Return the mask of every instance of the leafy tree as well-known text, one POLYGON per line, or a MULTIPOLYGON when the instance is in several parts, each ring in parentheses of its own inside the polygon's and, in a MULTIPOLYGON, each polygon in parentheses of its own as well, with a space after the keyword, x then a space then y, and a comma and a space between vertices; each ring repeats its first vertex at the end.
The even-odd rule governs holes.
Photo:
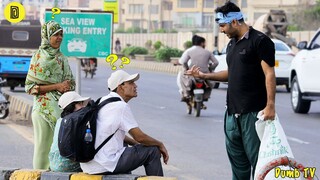
POLYGON ((188 40, 189 41, 186 41, 183 45, 185 49, 187 49, 191 47, 192 47, 192 41, 188 40))
POLYGON ((155 50, 161 49, 159 48, 163 45, 161 41, 156 41, 153 46, 155 50))
POLYGON ((176 48, 171 48, 166 46, 166 47, 161 48, 157 51, 156 52, 156 59, 161 62, 169 62, 171 57, 180 57, 182 54, 184 52, 176 48))
POLYGON ((292 15, 293 23, 292 27, 288 28, 289 31, 290 29, 294 27, 295 30, 317 30, 320 26, 320 20, 319 22, 320 16, 320 0, 317 0, 315 5, 311 6, 302 6, 292 15))

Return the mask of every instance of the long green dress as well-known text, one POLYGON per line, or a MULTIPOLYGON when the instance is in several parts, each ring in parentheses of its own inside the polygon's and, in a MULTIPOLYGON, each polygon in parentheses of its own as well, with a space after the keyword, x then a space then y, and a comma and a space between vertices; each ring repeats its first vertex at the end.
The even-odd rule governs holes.
POLYGON ((57 91, 53 91, 43 94, 39 94, 37 86, 40 85, 46 85, 59 83, 65 80, 71 80, 71 86, 70 90, 74 90, 75 86, 74 78, 66 57, 61 53, 59 48, 55 49, 50 46, 50 37, 56 33, 62 30, 61 26, 57 23, 53 21, 47 21, 42 27, 41 37, 42 39, 40 48, 34 54, 31 60, 28 74, 26 79, 25 88, 26 92, 34 96, 32 115, 32 120, 34 131, 34 145, 33 168, 36 169, 49 169, 49 161, 48 156, 50 149, 52 143, 55 125, 57 120, 60 116, 62 111, 58 105, 58 100, 62 94, 57 91))

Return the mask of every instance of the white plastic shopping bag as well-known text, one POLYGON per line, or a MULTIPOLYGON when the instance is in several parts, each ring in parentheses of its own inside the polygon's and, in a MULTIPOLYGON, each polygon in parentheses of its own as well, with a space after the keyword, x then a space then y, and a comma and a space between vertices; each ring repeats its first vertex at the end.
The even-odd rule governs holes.
MULTIPOLYGON (((264 121, 260 111, 257 116, 259 120, 256 123, 256 130, 261 142, 259 152, 258 160, 255 171, 255 180, 258 175, 260 170, 260 169, 271 161, 277 158, 285 156, 293 158, 292 152, 287 140, 286 136, 280 123, 277 114, 274 121, 268 120, 264 121)), ((277 178, 274 169, 267 174, 264 180, 283 179, 281 176, 277 178)), ((283 166, 280 166, 281 170, 288 170, 291 168, 283 166)))

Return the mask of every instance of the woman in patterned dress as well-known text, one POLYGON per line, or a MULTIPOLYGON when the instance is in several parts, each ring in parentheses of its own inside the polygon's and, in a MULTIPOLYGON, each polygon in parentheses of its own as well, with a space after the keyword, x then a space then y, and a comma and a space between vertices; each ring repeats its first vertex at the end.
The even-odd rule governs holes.
POLYGON ((47 21, 42 27, 41 36, 42 40, 39 49, 34 54, 31 60, 29 69, 25 85, 25 91, 29 94, 34 96, 32 115, 32 120, 34 132, 34 144, 33 167, 35 169, 49 169, 49 160, 48 156, 52 142, 56 121, 60 116, 61 110, 58 106, 58 100, 63 93, 75 89, 75 82, 67 58, 62 54, 60 50, 63 34, 63 30, 57 22, 53 21, 47 21))

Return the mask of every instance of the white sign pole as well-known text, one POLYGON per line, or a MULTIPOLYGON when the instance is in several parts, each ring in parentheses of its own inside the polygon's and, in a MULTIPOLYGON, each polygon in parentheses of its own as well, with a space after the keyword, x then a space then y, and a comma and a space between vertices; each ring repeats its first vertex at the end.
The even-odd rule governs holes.
MULTIPOLYGON (((75 89, 77 93, 81 95, 81 60, 77 58, 76 59, 77 63, 76 72, 76 89, 75 89)), ((78 13, 81 11, 78 9, 75 11, 78 13)))
POLYGON ((79 94, 81 95, 81 60, 77 58, 76 59, 77 63, 76 72, 76 87, 75 91, 79 94))

